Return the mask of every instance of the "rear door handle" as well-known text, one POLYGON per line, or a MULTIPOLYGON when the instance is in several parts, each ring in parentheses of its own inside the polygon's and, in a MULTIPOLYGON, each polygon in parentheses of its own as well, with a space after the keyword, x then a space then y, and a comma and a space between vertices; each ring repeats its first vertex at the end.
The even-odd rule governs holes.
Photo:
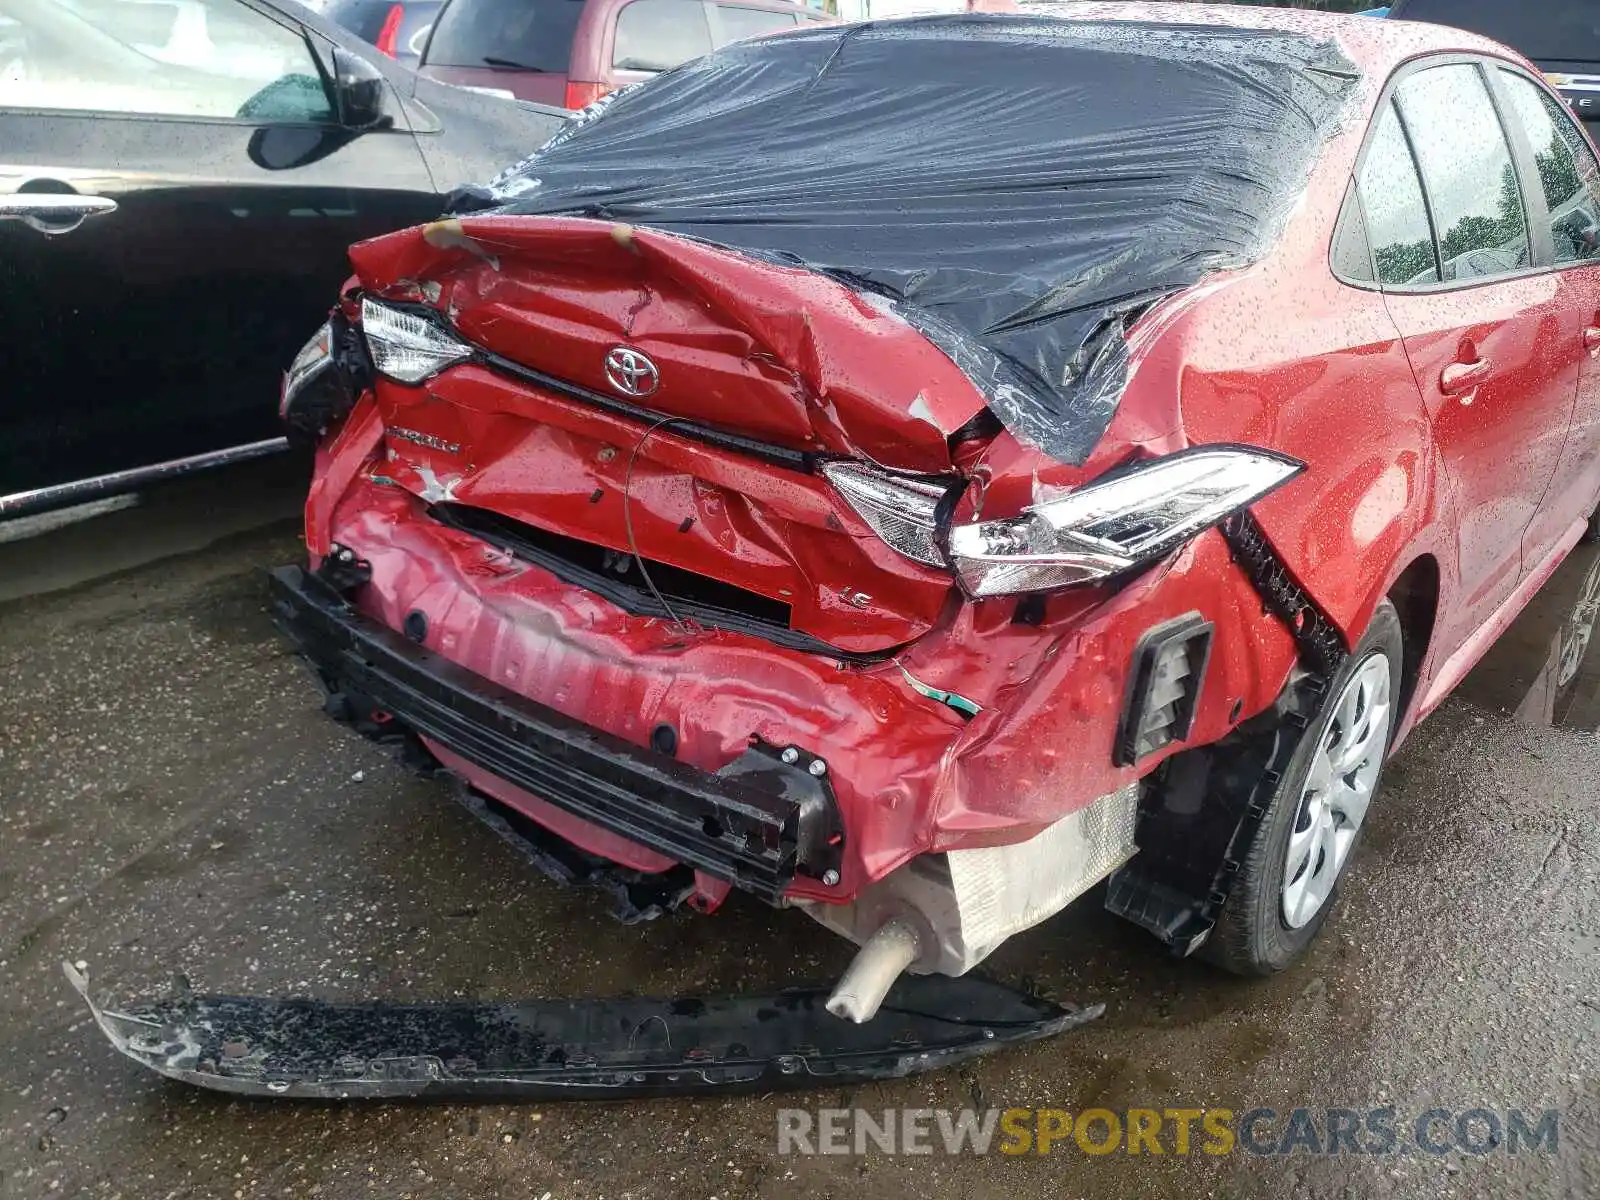
POLYGON ((1591 355, 1600 354, 1600 327, 1590 326, 1583 330, 1584 343, 1591 355))
POLYGON ((1455 362, 1446 366, 1441 373, 1439 383, 1442 392, 1447 395, 1457 395, 1471 390, 1489 374, 1491 363, 1486 359, 1480 358, 1470 362, 1455 362))
POLYGON ((114 212, 118 207, 116 201, 107 197, 91 195, 44 193, 0 193, 0 220, 12 219, 21 221, 42 233, 53 236, 74 232, 88 218, 114 212))

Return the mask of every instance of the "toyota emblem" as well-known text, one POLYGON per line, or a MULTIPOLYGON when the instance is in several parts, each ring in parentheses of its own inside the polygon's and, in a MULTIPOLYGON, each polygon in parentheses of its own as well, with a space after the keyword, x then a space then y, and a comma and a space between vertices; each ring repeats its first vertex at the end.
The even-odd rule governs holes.
POLYGON ((653 361, 641 352, 619 345, 608 352, 604 363, 606 377, 616 391, 629 397, 646 397, 654 393, 659 385, 659 372, 653 361))

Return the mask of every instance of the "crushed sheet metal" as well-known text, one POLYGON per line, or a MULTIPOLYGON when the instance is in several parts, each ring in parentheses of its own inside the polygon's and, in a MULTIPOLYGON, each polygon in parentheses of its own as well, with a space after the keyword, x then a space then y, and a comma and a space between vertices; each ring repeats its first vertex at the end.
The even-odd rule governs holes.
POLYGON ((119 1052, 166 1077, 227 1093, 290 1099, 427 1098, 598 1099, 719 1092, 760 1092, 898 1078, 955 1064, 1006 1045, 1052 1036, 1101 1016, 1104 1005, 1076 1008, 1020 992, 981 976, 902 976, 874 1020, 861 1026, 832 1016, 824 1008, 828 987, 796 988, 769 995, 676 1000, 604 999, 413 1004, 195 995, 181 979, 173 996, 110 1011, 92 1001, 85 973, 64 962, 66 976, 88 1005, 98 1025, 119 1052))
POLYGON ((1010 431, 1066 464, 1081 464, 1103 435, 1120 401, 1129 364, 1124 329, 1141 310, 1216 271, 1248 265, 1266 252, 1299 197, 1318 147, 1340 122, 1356 73, 1335 44, 1292 32, 1190 24, 1079 20, 1063 9, 1022 13, 968 13, 815 28, 729 46, 615 96, 485 187, 455 192, 448 211, 590 217, 691 237, 771 262, 810 268, 888 303, 962 369, 1010 431))

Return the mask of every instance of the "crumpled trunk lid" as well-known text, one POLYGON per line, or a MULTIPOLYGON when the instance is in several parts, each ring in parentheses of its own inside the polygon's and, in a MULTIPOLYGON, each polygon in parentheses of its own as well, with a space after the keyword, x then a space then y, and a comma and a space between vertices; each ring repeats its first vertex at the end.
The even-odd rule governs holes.
POLYGON ((439 519, 636 611, 704 627, 772 633, 781 627, 828 648, 877 655, 914 639, 936 622, 953 589, 949 573, 902 558, 870 531, 814 470, 817 460, 839 455, 925 475, 953 475, 949 437, 984 409, 983 396, 951 361, 882 302, 809 270, 771 264, 674 236, 592 220, 485 217, 447 220, 360 244, 351 253, 363 288, 373 296, 434 306, 482 354, 415 388, 380 380, 376 390, 387 431, 387 477, 426 501, 439 519))

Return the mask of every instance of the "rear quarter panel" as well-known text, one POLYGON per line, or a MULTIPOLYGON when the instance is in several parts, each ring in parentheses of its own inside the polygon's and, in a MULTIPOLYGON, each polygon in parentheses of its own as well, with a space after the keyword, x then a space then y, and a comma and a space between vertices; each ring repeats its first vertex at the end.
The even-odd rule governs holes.
POLYGON ((1228 280, 1194 305, 1167 335, 1181 344, 1180 410, 1186 439, 1193 443, 1233 441, 1269 447, 1306 461, 1306 472, 1254 506, 1254 513, 1290 570, 1354 644, 1362 635, 1376 607, 1406 566, 1423 553, 1439 560, 1442 606, 1449 603, 1456 584, 1453 501, 1439 473, 1429 418, 1399 335, 1380 293, 1340 283, 1329 266, 1330 239, 1381 79, 1366 79, 1344 129, 1329 141, 1275 249, 1259 264, 1228 280))

